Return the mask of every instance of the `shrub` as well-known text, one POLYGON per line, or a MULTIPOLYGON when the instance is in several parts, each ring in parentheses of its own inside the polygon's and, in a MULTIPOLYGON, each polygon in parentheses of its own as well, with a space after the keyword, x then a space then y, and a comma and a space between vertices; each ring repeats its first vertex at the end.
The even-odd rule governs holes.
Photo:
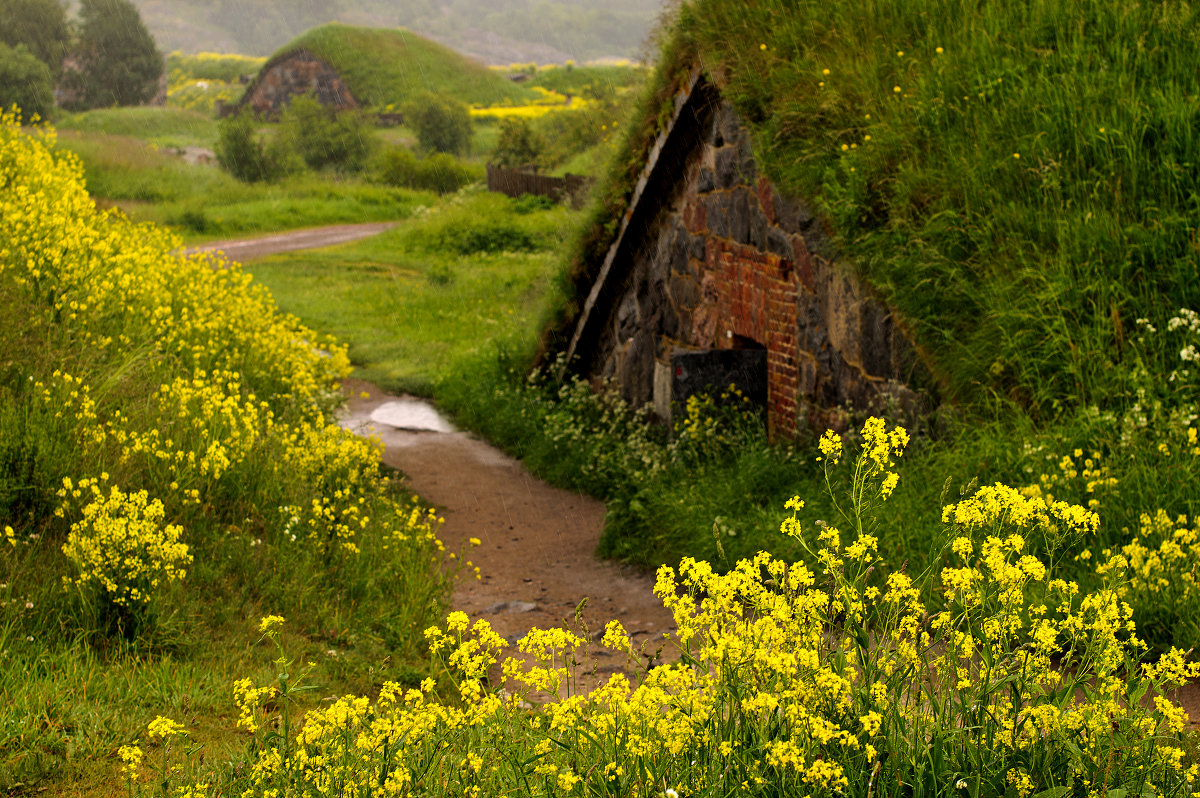
POLYGON ((492 162, 499 166, 507 168, 526 168, 539 166, 544 143, 526 119, 500 119, 498 142, 492 154, 492 162))
POLYGON ((364 167, 375 147, 375 135, 369 119, 358 111, 337 111, 322 104, 310 94, 293 99, 283 114, 279 133, 281 144, 296 153, 310 168, 319 169, 330 167, 343 171, 358 172, 364 167))
POLYGON ((431 190, 441 194, 454 192, 483 177, 480 169, 457 159, 448 153, 434 153, 423 159, 419 158, 406 148, 399 147, 388 150, 381 156, 377 170, 379 181, 389 185, 420 190, 431 190))
POLYGON ((182 530, 178 525, 163 524, 165 513, 163 504, 157 499, 150 500, 146 490, 127 493, 112 485, 106 495, 96 480, 84 480, 78 485, 66 479, 63 492, 68 498, 63 510, 70 508, 69 500, 89 496, 91 500, 80 509, 81 519, 73 524, 63 551, 78 567, 77 585, 95 588, 104 603, 135 611, 148 605, 161 583, 183 579, 192 560, 187 545, 180 541, 182 530))
POLYGON ((472 124, 468 108, 463 103, 448 97, 431 93, 425 93, 409 101, 404 108, 404 117, 407 125, 415 131, 421 148, 426 151, 459 154, 465 153, 469 148, 472 130, 472 124))
POLYGON ((12 46, 25 45, 33 56, 49 67, 53 78, 60 74, 64 53, 71 39, 71 33, 64 4, 55 0, 0 0, 0 43, 12 46))
POLYGON ((287 171, 284 155, 276 145, 267 145, 257 133, 254 119, 248 113, 240 113, 222 121, 219 126, 216 154, 219 162, 223 168, 239 180, 246 182, 254 182, 277 179, 287 171))
POLYGON ((69 91, 67 105, 74 109, 135 105, 149 101, 157 92, 159 79, 163 72, 163 59, 136 6, 129 0, 81 0, 79 9, 80 31, 74 54, 74 66, 66 71, 64 81, 69 91))
POLYGON ((21 109, 25 118, 29 119, 34 115, 45 117, 54 106, 53 84, 50 67, 38 60, 22 43, 13 48, 0 42, 0 108, 7 109, 14 105, 21 109))

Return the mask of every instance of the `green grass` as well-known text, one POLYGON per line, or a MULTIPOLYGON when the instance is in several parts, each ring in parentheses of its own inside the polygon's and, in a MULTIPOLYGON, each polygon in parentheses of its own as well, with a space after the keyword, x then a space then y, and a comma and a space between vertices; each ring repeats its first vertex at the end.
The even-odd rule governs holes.
POLYGON ((532 347, 548 298, 558 250, 576 215, 562 207, 516 214, 514 202, 502 196, 476 192, 460 195, 389 232, 358 243, 320 250, 274 256, 252 262, 247 268, 271 290, 281 308, 348 343, 358 375, 391 390, 431 395, 436 384, 452 375, 468 377, 467 364, 494 359, 497 351, 527 351, 532 347))
POLYGON ((83 163, 88 190, 102 203, 120 208, 136 221, 156 222, 177 228, 187 243, 328 224, 403 219, 434 200, 432 194, 373 184, 362 179, 301 173, 276 183, 245 184, 238 181, 213 164, 190 165, 135 138, 105 134, 64 132, 59 137, 59 147, 77 154, 83 163))
POLYGON ((217 139, 217 122, 210 116, 185 109, 162 107, 125 107, 121 108, 98 109, 72 114, 64 112, 55 124, 60 131, 72 131, 83 133, 134 138, 159 147, 180 147, 191 146, 213 148, 217 139))
POLYGON ((538 68, 525 85, 538 86, 564 94, 600 99, 611 99, 623 89, 637 86, 646 78, 647 68, 631 65, 586 65, 558 66, 552 65, 538 68))
POLYGON ((489 105, 504 103, 518 103, 531 95, 529 90, 512 83, 493 71, 443 46, 403 29, 364 28, 334 23, 311 29, 279 49, 268 63, 300 47, 308 48, 313 54, 329 63, 337 70, 356 99, 377 109, 390 105, 399 106, 411 97, 427 92, 444 94, 469 104, 489 105))
MULTIPOLYGON (((1191 237, 1199 186, 1194 168, 1200 149, 1193 123, 1200 81, 1194 68, 1196 10, 1187 6, 1034 0, 1000 5, 916 0, 856 6, 814 2, 738 4, 719 0, 688 2, 669 38, 652 97, 633 124, 638 131, 622 156, 589 252, 579 266, 585 276, 610 239, 601 229, 630 188, 675 87, 695 62, 703 65, 751 128, 759 165, 781 188, 816 205, 830 221, 846 258, 902 312, 946 394, 963 402, 1010 400, 1044 419, 1064 405, 1121 401, 1128 396, 1129 347, 1139 316, 1157 322, 1200 301, 1200 254, 1191 237)), ((1162 367, 1173 353, 1154 352, 1162 367)))

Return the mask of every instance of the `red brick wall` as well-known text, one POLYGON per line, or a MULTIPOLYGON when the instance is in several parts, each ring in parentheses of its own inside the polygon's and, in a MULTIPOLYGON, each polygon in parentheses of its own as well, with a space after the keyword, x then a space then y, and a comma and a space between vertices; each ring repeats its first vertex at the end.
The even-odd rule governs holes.
POLYGON ((726 240, 710 240, 706 249, 705 270, 708 284, 715 288, 715 304, 718 314, 718 344, 722 349, 735 346, 736 336, 751 339, 767 348, 768 376, 768 427, 774 433, 795 430, 797 397, 796 328, 797 324, 796 279, 791 263, 775 254, 764 252, 726 240))

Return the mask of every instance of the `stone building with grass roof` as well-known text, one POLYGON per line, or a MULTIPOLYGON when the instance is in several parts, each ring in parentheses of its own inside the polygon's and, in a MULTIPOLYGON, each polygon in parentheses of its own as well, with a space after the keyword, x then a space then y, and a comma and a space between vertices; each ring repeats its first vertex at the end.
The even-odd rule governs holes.
POLYGON ((895 312, 839 257, 827 226, 801 198, 785 195, 757 168, 749 129, 701 69, 693 69, 660 97, 658 121, 646 119, 630 139, 643 154, 621 179, 613 180, 573 267, 574 302, 544 339, 545 352, 565 353, 574 369, 598 383, 609 382, 636 406, 652 403, 659 416, 670 421, 690 395, 707 392, 716 396, 733 384, 765 409, 771 436, 792 437, 800 424, 819 428, 844 422, 849 412, 892 408, 914 413, 929 401, 909 386, 924 367, 895 312))
POLYGON ((386 29, 331 23, 308 30, 275 53, 268 60, 231 111, 249 108, 262 117, 276 118, 293 96, 311 93, 324 105, 340 110, 370 108, 376 113, 392 112, 410 99, 428 92, 447 96, 468 104, 486 105, 523 102, 534 96, 530 89, 510 83, 500 74, 448 48, 402 28, 386 29))

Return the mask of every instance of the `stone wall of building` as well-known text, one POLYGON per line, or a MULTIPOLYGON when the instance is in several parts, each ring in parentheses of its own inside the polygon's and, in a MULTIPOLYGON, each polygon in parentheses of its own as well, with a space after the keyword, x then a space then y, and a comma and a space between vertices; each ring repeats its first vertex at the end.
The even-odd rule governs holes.
MULTIPOLYGON (((923 399, 907 387, 921 363, 888 307, 838 259, 823 225, 804 204, 782 196, 756 168, 747 132, 729 105, 717 100, 698 111, 699 144, 680 161, 683 170, 669 196, 642 199, 659 205, 632 257, 623 286, 584 369, 593 375, 614 381, 626 398, 638 405, 653 401, 660 415, 669 416, 697 385, 695 370, 707 361, 694 355, 712 350, 745 350, 745 373, 752 381, 766 351, 766 404, 771 432, 790 435, 803 423, 819 428, 834 419, 844 408, 873 409, 892 402, 916 411, 923 399)), ((729 357, 718 359, 720 374, 712 379, 725 379, 731 367, 729 357)), ((756 394, 754 384, 742 388, 756 394)))
POLYGON ((338 73, 328 64, 305 49, 300 49, 266 66, 239 103, 240 107, 249 107, 260 117, 276 120, 293 97, 311 92, 321 104, 340 110, 359 108, 359 103, 353 96, 338 73))

